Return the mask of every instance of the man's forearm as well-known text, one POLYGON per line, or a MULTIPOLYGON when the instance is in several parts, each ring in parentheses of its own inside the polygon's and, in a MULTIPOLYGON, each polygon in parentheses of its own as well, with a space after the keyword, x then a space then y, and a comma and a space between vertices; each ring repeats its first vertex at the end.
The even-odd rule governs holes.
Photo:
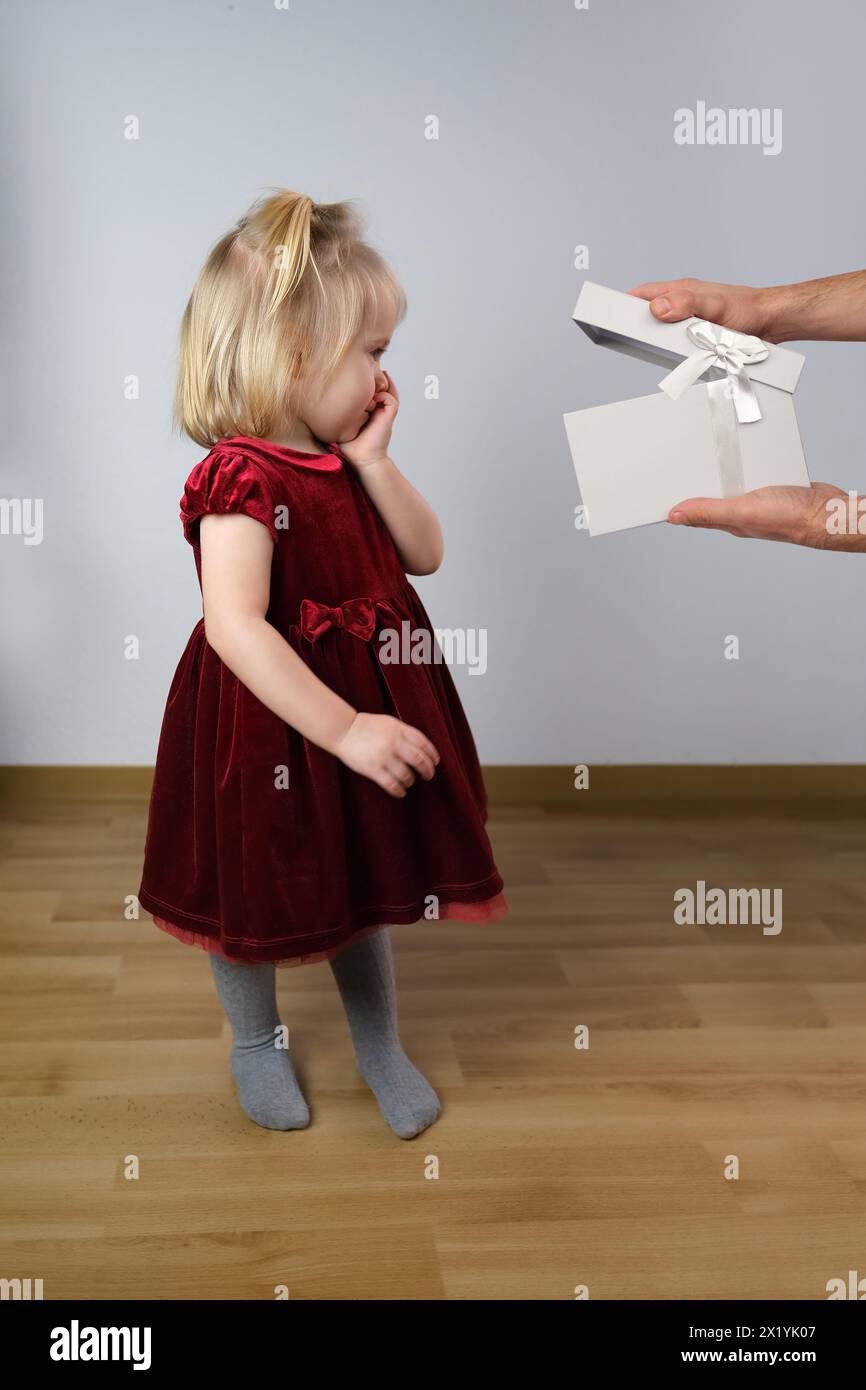
POLYGON ((768 332, 774 342, 815 339, 866 341, 866 269, 793 284, 768 287, 763 293, 766 297, 769 319, 768 332))

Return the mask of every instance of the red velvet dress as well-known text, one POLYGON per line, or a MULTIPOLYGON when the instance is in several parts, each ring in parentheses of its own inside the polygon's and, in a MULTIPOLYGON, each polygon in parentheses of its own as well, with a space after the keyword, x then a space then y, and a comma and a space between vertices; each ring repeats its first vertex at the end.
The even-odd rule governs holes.
POLYGON ((424 661, 387 661, 379 630, 396 629, 409 650, 418 630, 432 631, 427 613, 400 563, 391 535, 338 444, 317 456, 243 435, 221 440, 190 473, 179 511, 201 585, 200 517, 207 512, 244 512, 266 525, 274 542, 268 619, 321 680, 361 712, 389 714, 421 730, 439 751, 440 761, 430 782, 417 774, 405 797, 395 797, 300 734, 263 704, 230 670, 206 641, 203 618, 194 627, 168 690, 150 802, 139 900, 158 926, 182 941, 238 961, 291 966, 326 959, 381 925, 447 918, 483 923, 509 912, 486 832, 487 798, 476 747, 452 678, 434 636, 424 661))

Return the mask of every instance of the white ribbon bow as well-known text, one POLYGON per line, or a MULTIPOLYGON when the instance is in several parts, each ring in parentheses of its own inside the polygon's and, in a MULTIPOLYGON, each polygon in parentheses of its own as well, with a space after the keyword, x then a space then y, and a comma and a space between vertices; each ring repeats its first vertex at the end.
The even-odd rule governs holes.
POLYGON ((739 333, 704 320, 694 320, 686 326, 688 335, 699 349, 691 354, 657 384, 671 399, 676 400, 712 365, 724 369, 727 375, 726 392, 732 399, 738 423, 756 422, 762 418, 760 407, 746 367, 766 359, 769 355, 767 346, 758 337, 739 333))

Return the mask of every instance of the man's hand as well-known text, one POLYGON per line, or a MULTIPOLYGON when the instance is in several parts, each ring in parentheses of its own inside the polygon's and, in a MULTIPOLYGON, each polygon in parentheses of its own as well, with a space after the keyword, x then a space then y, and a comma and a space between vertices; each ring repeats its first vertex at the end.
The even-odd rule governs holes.
MULTIPOLYGON (((649 301, 650 310, 660 321, 671 322, 694 316, 776 343, 799 336, 796 318, 791 318, 792 303, 811 306, 814 322, 810 325, 816 336, 829 337, 838 335, 823 328, 824 320, 814 306, 832 297, 853 295, 856 306, 863 305, 863 271, 792 287, 755 288, 743 285, 729 285, 690 278, 643 283, 628 292, 649 301), (785 294, 788 289, 799 292, 799 299, 785 294)), ((845 551, 866 551, 866 536, 855 529, 838 531, 832 524, 834 512, 826 507, 829 499, 844 499, 843 516, 847 516, 848 494, 832 484, 816 483, 808 487, 788 486, 764 487, 730 499, 690 498, 672 508, 668 519, 673 523, 724 530, 738 537, 782 541, 812 548, 845 551)), ((837 314, 839 332, 859 333, 859 320, 841 316, 841 309, 837 314)))
POLYGON ((816 483, 809 487, 791 486, 764 487, 735 497, 721 499, 697 497, 678 503, 669 514, 669 521, 675 524, 721 529, 735 536, 787 542, 812 548, 843 551, 866 551, 866 535, 856 530, 835 535, 835 528, 828 524, 836 513, 836 508, 827 509, 829 499, 841 499, 843 519, 848 515, 848 494, 835 486, 825 483, 816 483))
POLYGON ((737 331, 752 334, 774 344, 795 340, 866 341, 866 270, 858 270, 803 282, 758 288, 741 285, 729 285, 689 278, 646 283, 633 288, 629 293, 649 301, 651 311, 660 321, 671 322, 694 315, 737 331))
POLYGON ((708 320, 733 330, 757 336, 770 343, 780 341, 775 337, 773 291, 741 285, 729 285, 688 278, 646 283, 630 289, 628 293, 649 301, 651 311, 660 321, 673 322, 693 316, 708 320))

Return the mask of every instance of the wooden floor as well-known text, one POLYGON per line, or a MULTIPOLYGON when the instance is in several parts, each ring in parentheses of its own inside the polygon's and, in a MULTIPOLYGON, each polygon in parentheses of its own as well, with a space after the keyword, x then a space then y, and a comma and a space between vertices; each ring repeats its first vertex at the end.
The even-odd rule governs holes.
POLYGON ((168 939, 148 919, 124 921, 124 905, 139 887, 145 806, 121 802, 8 806, 0 810, 1 1059, 0 1277, 42 1279, 45 1298, 273 1299, 280 1285, 295 1299, 569 1300, 584 1286, 592 1299, 824 1299, 828 1280, 866 1271, 866 861, 863 820, 756 815, 701 817, 508 809, 493 811, 489 828, 511 908, 509 919, 486 927, 449 922, 393 928, 403 1042, 444 1101, 440 1121, 412 1142, 393 1136, 356 1070, 348 1030, 328 963, 279 972, 279 997, 296 1067, 314 1118, 305 1132, 273 1133, 251 1124, 236 1103, 227 1061, 230 1038, 203 952, 168 939), (765 936, 759 924, 678 926, 673 922, 673 893, 702 879, 710 886, 783 888, 783 931, 765 936), (589 1049, 574 1048, 579 1026, 589 1028, 589 1049))

